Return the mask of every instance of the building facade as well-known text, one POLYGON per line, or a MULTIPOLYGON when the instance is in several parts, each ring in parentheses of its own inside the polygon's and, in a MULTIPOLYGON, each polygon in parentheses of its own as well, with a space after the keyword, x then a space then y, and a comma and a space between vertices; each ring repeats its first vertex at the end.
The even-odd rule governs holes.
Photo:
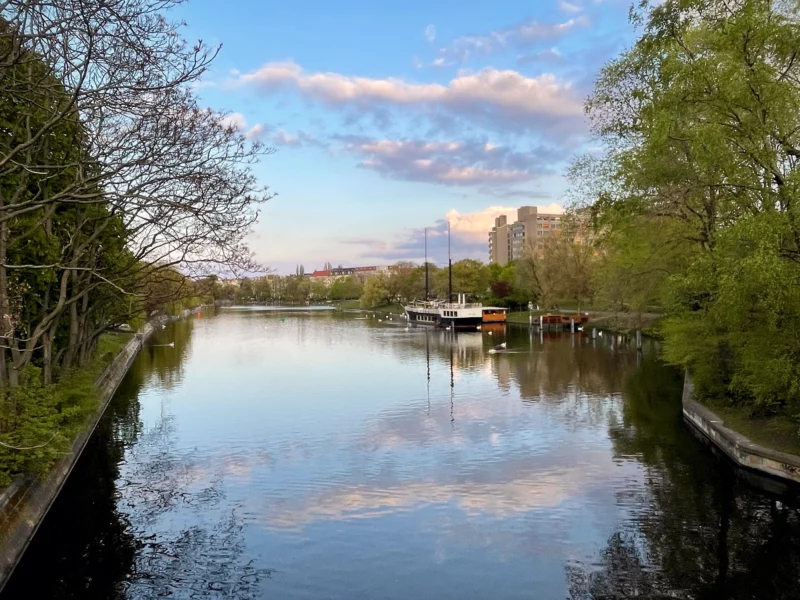
POLYGON ((505 265, 512 261, 523 257, 528 246, 534 251, 541 251, 544 247, 547 237, 560 234, 562 214, 539 213, 537 207, 531 206, 522 206, 517 211, 517 220, 509 225, 507 215, 501 215, 495 219, 495 225, 488 235, 489 253, 490 263, 494 264, 505 265))

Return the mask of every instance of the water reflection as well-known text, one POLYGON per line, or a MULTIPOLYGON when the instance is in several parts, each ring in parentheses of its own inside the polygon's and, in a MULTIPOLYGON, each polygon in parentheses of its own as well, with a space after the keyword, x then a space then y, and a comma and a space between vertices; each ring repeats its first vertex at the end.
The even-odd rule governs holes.
POLYGON ((383 598, 642 598, 787 598, 799 596, 800 527, 794 501, 756 493, 698 444, 680 424, 680 375, 655 361, 655 346, 638 354, 624 343, 577 334, 533 334, 523 328, 472 335, 406 327, 404 322, 381 323, 333 313, 229 311, 218 316, 179 323, 161 333, 140 357, 90 446, 3 597, 106 598, 196 597, 383 598), (505 340, 508 352, 490 354, 488 350, 505 340))

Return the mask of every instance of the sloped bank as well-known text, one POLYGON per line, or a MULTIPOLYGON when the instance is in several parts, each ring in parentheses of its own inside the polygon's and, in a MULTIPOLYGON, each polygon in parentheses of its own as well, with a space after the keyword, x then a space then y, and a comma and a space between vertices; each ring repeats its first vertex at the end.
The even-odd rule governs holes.
POLYGON ((98 389, 99 402, 97 410, 88 418, 71 446, 71 450, 60 459, 47 475, 41 477, 27 476, 18 478, 0 494, 0 592, 2 590, 13 571, 48 512, 81 455, 121 382, 146 341, 163 322, 176 320, 190 316, 198 309, 185 309, 179 316, 165 319, 148 324, 129 341, 100 376, 95 384, 98 389))
POLYGON ((739 467, 790 483, 791 485, 800 484, 800 456, 777 451, 760 445, 741 434, 725 426, 724 420, 707 407, 694 400, 695 390, 691 376, 687 373, 684 380, 682 400, 683 419, 697 432, 710 442, 739 467))

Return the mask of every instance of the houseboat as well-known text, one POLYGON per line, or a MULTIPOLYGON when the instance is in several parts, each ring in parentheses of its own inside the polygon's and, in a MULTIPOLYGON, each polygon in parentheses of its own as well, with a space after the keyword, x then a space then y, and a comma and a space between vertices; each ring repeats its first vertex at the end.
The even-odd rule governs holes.
POLYGON ((481 304, 467 303, 465 294, 457 294, 458 302, 452 302, 452 260, 450 256, 450 227, 448 222, 448 302, 429 301, 429 284, 427 250, 427 229, 425 229, 425 302, 414 302, 404 307, 406 316, 409 324, 434 326, 457 330, 479 330, 483 321, 483 308, 481 304))
POLYGON ((466 294, 457 294, 457 302, 428 302, 412 303, 406 306, 405 310, 409 324, 434 326, 463 331, 475 331, 479 329, 483 321, 482 304, 466 303, 466 294))

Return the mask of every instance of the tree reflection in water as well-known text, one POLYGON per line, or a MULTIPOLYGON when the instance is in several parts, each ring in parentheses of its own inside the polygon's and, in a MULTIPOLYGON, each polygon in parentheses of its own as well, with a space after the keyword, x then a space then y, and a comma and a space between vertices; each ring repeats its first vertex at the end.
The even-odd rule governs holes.
POLYGON ((132 448, 157 446, 169 438, 171 423, 168 417, 144 434, 140 417, 139 394, 143 386, 155 383, 168 389, 180 383, 194 323, 190 320, 177 322, 155 336, 137 358, 62 491, 4 591, 3 598, 67 598, 84 599, 147 598, 177 594, 182 597, 211 596, 247 599, 256 597, 260 581, 272 575, 268 569, 257 569, 242 557, 244 547, 242 522, 232 510, 220 515, 216 523, 189 526, 174 538, 142 534, 146 526, 181 503, 199 511, 203 505, 213 505, 222 497, 216 481, 196 494, 185 493, 191 480, 181 476, 192 464, 165 459, 166 454, 157 452, 143 462, 132 461, 136 467, 120 480, 120 466, 132 448), (117 504, 125 487, 126 505, 117 504), (157 346, 169 340, 175 343, 174 347, 157 346))
MULTIPOLYGON (((554 574, 552 590, 575 599, 650 598, 729 599, 800 597, 800 520, 793 500, 774 498, 752 489, 694 439, 681 423, 681 375, 657 362, 653 346, 640 357, 632 347, 587 335, 533 334, 524 328, 470 335, 382 326, 375 322, 346 323, 347 315, 320 315, 298 319, 295 331, 282 324, 272 330, 303 350, 334 359, 343 354, 342 373, 356 373, 358 352, 385 353, 394 363, 407 363, 408 388, 401 388, 397 401, 341 421, 348 435, 341 439, 282 436, 276 427, 269 432, 278 439, 215 453, 196 451, 197 438, 182 444, 178 423, 150 397, 143 417, 138 397, 142 388, 181 389, 193 332, 204 323, 187 321, 157 335, 153 346, 142 352, 11 582, 4 597, 58 598, 255 597, 275 589, 263 585, 282 546, 282 528, 308 537, 309 545, 325 547, 346 517, 361 517, 342 525, 361 532, 364 543, 377 545, 413 530, 414 520, 403 520, 403 530, 386 525, 436 507, 443 517, 420 522, 444 549, 483 565, 494 549, 501 553, 492 576, 528 560, 527 551, 539 552, 544 579, 554 574), (584 510, 596 532, 573 534, 571 526, 584 510), (510 352, 489 355, 487 350, 505 340, 510 352), (262 556, 256 549, 268 536, 274 543, 262 556), (285 480, 271 473, 272 461, 285 469, 285 480), (561 428, 551 438, 542 422, 561 428), (572 449, 564 439, 590 444, 572 449), (319 325, 344 322, 349 330, 319 325), (473 534, 483 545, 469 549, 473 534), (174 340, 175 348, 154 345, 174 340), (600 464, 608 471, 587 472, 600 464), (449 517, 452 527, 438 528, 449 517), (376 453, 388 462, 373 462, 376 453)), ((292 556, 304 581, 290 580, 291 589, 304 594, 303 583, 319 573, 348 569, 379 595, 394 563, 370 571, 350 558, 371 559, 352 548, 323 566, 292 556)), ((317 580, 315 589, 346 597, 354 581, 317 580)), ((410 565, 427 569, 424 545, 413 549, 393 548, 410 565)), ((449 565, 434 573, 442 587, 459 583, 449 565)), ((509 597, 529 580, 522 569, 509 579, 509 597)), ((259 315, 245 315, 248 329, 263 331, 259 315)), ((206 346, 210 366, 216 364, 216 347, 206 346)), ((307 366, 298 358, 298 373, 306 374, 307 366)))
POLYGON ((681 385, 681 375, 649 359, 624 379, 626 399, 621 422, 611 426, 610 434, 618 457, 636 456, 648 469, 647 484, 640 497, 626 503, 638 506, 625 530, 612 535, 597 561, 566 567, 571 599, 648 598, 727 599, 787 599, 800 597, 800 519, 794 492, 778 499, 755 490, 727 463, 707 452, 698 451, 698 443, 684 427, 675 427, 682 417, 680 403, 675 401, 681 385))

